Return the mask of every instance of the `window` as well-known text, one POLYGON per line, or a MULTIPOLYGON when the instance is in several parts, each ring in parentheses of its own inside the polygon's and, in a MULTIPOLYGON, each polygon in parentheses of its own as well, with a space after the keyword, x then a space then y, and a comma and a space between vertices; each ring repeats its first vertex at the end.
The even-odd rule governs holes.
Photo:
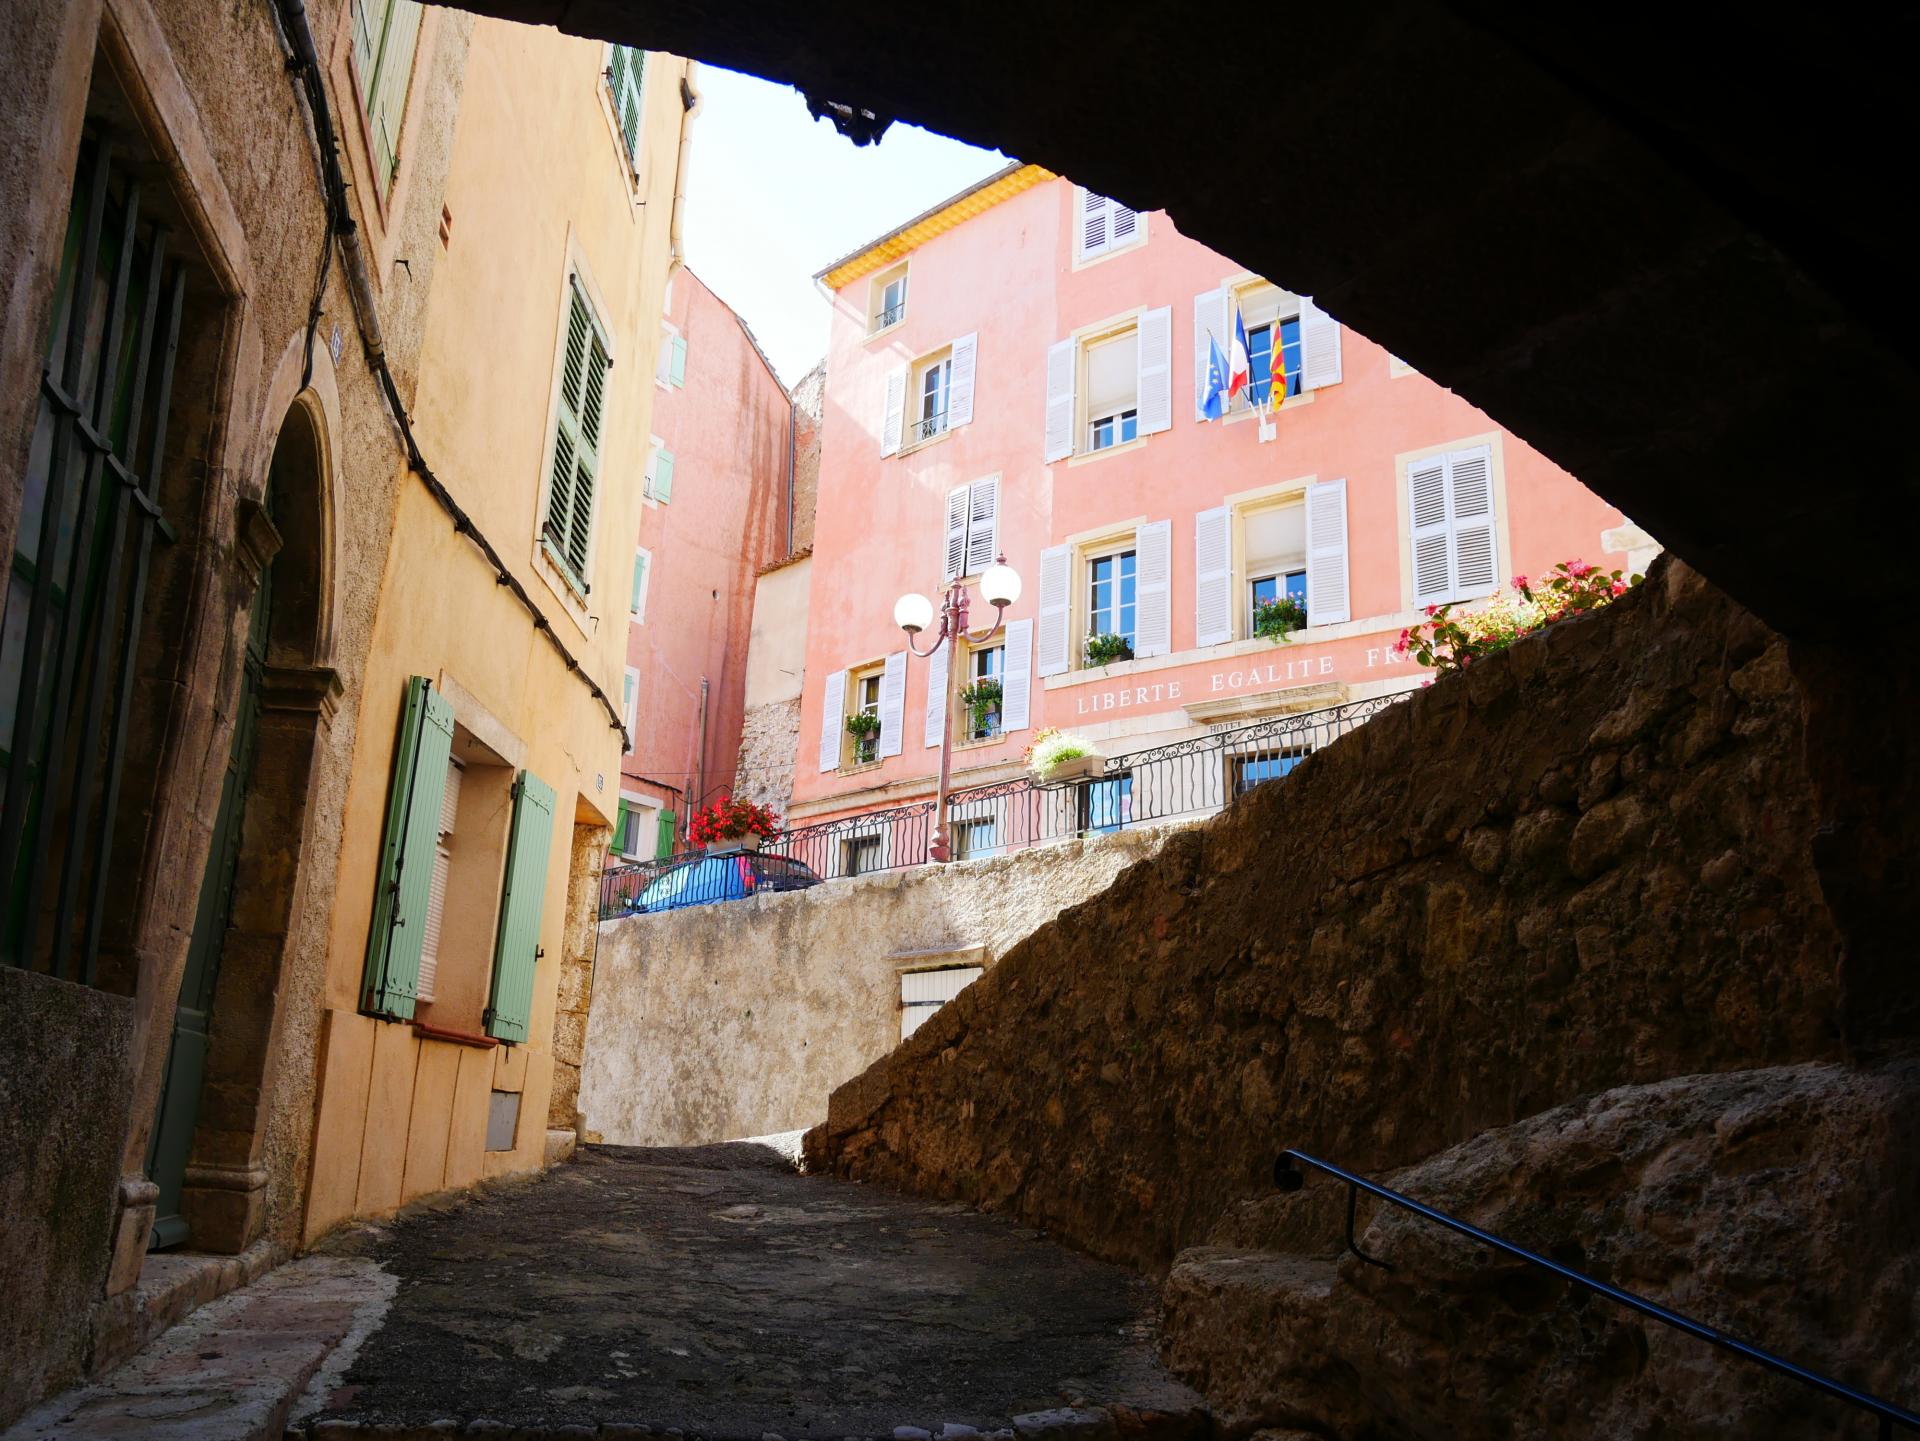
POLYGON ((590 592, 590 546, 598 476, 599 445, 604 425, 608 373, 611 363, 610 349, 577 274, 570 279, 562 349, 559 357, 555 414, 542 541, 544 548, 570 585, 583 599, 590 592))
POLYGON ((1048 463, 1079 453, 1091 455, 1171 428, 1171 307, 1141 311, 1137 318, 1054 343, 1048 350, 1045 372, 1046 394, 1043 456, 1048 463))
POLYGON ((991 818, 950 821, 952 836, 952 855, 955 860, 984 858, 998 853, 997 822, 991 818))
POLYGON ((630 173, 637 179, 640 160, 638 145, 646 54, 642 49, 610 44, 606 74, 614 109, 624 145, 630 173))
POLYGON ((1239 796, 1266 781, 1286 775, 1311 751, 1311 747, 1298 747, 1230 757, 1233 796, 1239 796))
POLYGON ((952 370, 951 350, 916 363, 913 382, 913 411, 905 443, 912 445, 929 440, 947 430, 949 415, 949 393, 952 370))
POLYGON ((1411 461, 1407 467, 1414 604, 1420 606, 1461 601, 1492 594, 1498 582, 1494 483, 1490 446, 1479 446, 1411 461))
POLYGON ((353 7, 353 67, 358 78, 371 133, 374 168, 382 197, 387 194, 397 173, 402 120, 424 9, 419 0, 355 0, 353 7))
POLYGON ((967 655, 967 670, 963 690, 986 688, 986 695, 975 704, 968 704, 963 696, 960 702, 959 730, 969 740, 984 740, 998 737, 1002 732, 1005 647, 1003 643, 974 650, 967 655))
POLYGON ((1297 396, 1301 393, 1301 361, 1300 322, 1297 316, 1275 320, 1248 330, 1250 377, 1247 393, 1250 405, 1265 406, 1270 398, 1273 368, 1273 346, 1275 330, 1279 332, 1285 384, 1282 398, 1297 396))
POLYGON ((624 793, 619 801, 612 845, 614 852, 630 862, 653 857, 658 849, 661 813, 659 807, 634 794, 624 793))
POLYGON ((968 575, 981 575, 993 564, 1000 553, 999 534, 999 477, 997 473, 954 488, 947 494, 944 545, 944 579, 949 582, 968 575))
POLYGON ((1130 549, 1089 559, 1088 565, 1088 636, 1117 635, 1124 639, 1130 653, 1137 638, 1137 551, 1130 549))
POLYGON ((875 276, 870 283, 868 326, 868 332, 871 336, 898 324, 906 317, 908 274, 907 266, 904 262, 875 276))
POLYGON ((1097 451, 1138 438, 1139 356, 1139 333, 1131 327, 1125 332, 1090 345, 1086 349, 1088 450, 1097 451))
POLYGON ((668 325, 664 325, 656 366, 656 379, 660 384, 675 388, 684 388, 687 356, 687 339, 668 325))
POLYGON ((869 873, 882 868, 882 837, 876 834, 850 836, 841 841, 841 873, 849 877, 869 873))
POLYGON ((1248 635, 1254 634, 1253 626, 1260 607, 1273 602, 1284 595, 1297 601, 1304 611, 1306 604, 1306 571, 1302 568, 1281 574, 1256 577, 1249 582, 1248 635))
POLYGON ((983 967, 972 966, 903 973, 900 978, 901 988, 901 1040, 912 1034, 943 1005, 954 998, 962 989, 983 974, 983 967))
POLYGON ((650 576, 650 552, 643 548, 636 548, 631 584, 630 605, 630 615, 635 624, 644 621, 647 590, 650 576))
POLYGON ((637 737, 637 705, 640 683, 639 670, 629 666, 625 670, 624 687, 623 717, 629 739, 626 749, 629 753, 633 750, 637 737))
POLYGON ((670 503, 672 499, 676 462, 674 453, 663 446, 656 436, 653 440, 654 449, 649 460, 643 483, 644 495, 662 504, 670 503))
POLYGON ((1088 260, 1143 243, 1147 236, 1147 223, 1144 215, 1118 202, 1077 187, 1075 194, 1075 239, 1077 260, 1088 260))
MULTIPOLYGON (((851 672, 848 677, 847 694, 847 719, 857 716, 871 716, 876 727, 881 720, 881 704, 884 667, 876 665, 851 672)), ((875 728, 856 732, 843 726, 846 733, 847 764, 857 766, 875 762, 879 757, 880 731, 875 728)))
POLYGON ((1087 782, 1077 788, 1078 824, 1082 834, 1108 833, 1120 829, 1132 820, 1132 801, 1131 774, 1087 782))

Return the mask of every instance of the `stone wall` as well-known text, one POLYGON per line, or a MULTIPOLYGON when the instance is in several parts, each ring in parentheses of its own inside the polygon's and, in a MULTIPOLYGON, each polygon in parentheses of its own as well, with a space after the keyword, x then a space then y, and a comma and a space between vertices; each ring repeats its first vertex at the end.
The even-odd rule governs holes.
POLYGON ((820 475, 821 431, 823 416, 826 363, 824 359, 795 384, 791 393, 794 416, 793 534, 790 540, 794 552, 809 550, 813 543, 815 517, 820 475))
POLYGON ((735 797, 771 807, 783 816, 791 796, 795 759, 799 750, 801 701, 798 696, 749 709, 744 716, 734 792, 735 797))
POLYGON ((1663 560, 1647 584, 1600 616, 1563 623, 1413 697, 1121 875, 1111 889, 1041 928, 898 1050, 834 1093, 827 1123, 807 1137, 811 1166, 1003 1209, 1102 1255, 1156 1268, 1207 1235, 1224 1208, 1265 1188, 1276 1151, 1293 1144, 1368 1172, 1391 1168, 1591 1091, 1690 1073, 1839 1056, 1837 934, 1811 864, 1812 800, 1802 754, 1803 708, 1781 640, 1682 565, 1663 560))
POLYGON ((822 1119, 831 1089, 894 1047, 899 1037, 899 972, 953 963, 990 964, 1063 908, 1101 892, 1123 868, 1156 851, 1174 831, 1150 828, 992 858, 832 882, 811 889, 610 922, 602 926, 579 1102, 585 1139, 631 1145, 678 1145, 801 1129, 822 1119))
POLYGON ((554 1073, 548 1113, 548 1159, 569 1151, 578 1125, 579 1078, 593 988, 599 877, 612 833, 609 827, 577 823, 573 826, 562 959, 557 989, 553 1042, 554 1073))

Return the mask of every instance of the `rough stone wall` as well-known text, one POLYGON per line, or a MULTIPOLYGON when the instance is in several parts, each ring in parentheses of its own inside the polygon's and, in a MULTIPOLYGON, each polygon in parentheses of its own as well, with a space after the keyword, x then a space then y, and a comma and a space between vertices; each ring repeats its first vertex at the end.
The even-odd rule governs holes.
MULTIPOLYGON (((1389 1187, 1870 1392, 1909 1403, 1920 1390, 1914 1295, 1920 1280, 1920 1064, 1910 1055, 1867 1069, 1820 1063, 1682 1078, 1612 1090, 1484 1135, 1382 1179, 1389 1187)), ((1344 1186, 1310 1176, 1306 1190, 1261 1200, 1228 1217, 1210 1245, 1183 1252, 1167 1281, 1163 1352, 1176 1371, 1203 1390, 1229 1436, 1281 1425, 1339 1441, 1384 1436, 1573 1438, 1720 1437, 1848 1438, 1872 1434, 1867 1418, 1822 1396, 1388 1206, 1365 1202, 1358 1243, 1391 1272, 1343 1253, 1344 1186)))
POLYGON ((1265 1187, 1275 1152, 1293 1144, 1369 1172, 1409 1163, 1456 1141, 1605 1087, 1683 1074, 1837 1056, 1838 940, 1812 866, 1801 702, 1780 639, 1682 565, 1663 560, 1647 584, 1600 616, 1564 623, 1423 692, 1310 758, 1282 784, 1261 787, 1027 939, 907 1043, 834 1094, 827 1123, 807 1137, 812 1166, 1007 1210, 1102 1255, 1157 1268, 1205 1235, 1226 1206, 1265 1187))
POLYGON ((744 714, 734 796, 771 807, 784 816, 792 791, 794 769, 799 748, 801 700, 797 697, 753 707, 744 714))
POLYGON ((16 1299, 41 1298, 40 1303, 8 1305, 0 1325, 0 1427, 35 1397, 80 1373, 92 1341, 86 1303, 97 1294, 110 1243, 119 1156, 96 1143, 102 1119, 122 1113, 132 1078, 132 1000, 6 966, 0 966, 0 1172, 0 1271, 16 1299), (60 1216, 52 1235, 28 1218, 60 1216))
POLYGON ((823 416, 826 361, 822 360, 795 385, 792 391, 794 419, 794 475, 792 551, 799 552, 812 547, 820 476, 821 434, 823 416))
POLYGON ((890 872, 794 891, 603 924, 579 1100, 586 1139, 628 1145, 690 1144, 799 1129, 823 1118, 830 1090, 899 1042, 899 970, 949 963, 990 964, 1063 908, 1102 891, 1124 867, 1157 850, 1176 831, 1145 829, 942 867, 890 872))
POLYGON ((577 824, 573 826, 563 952, 558 983, 552 1048, 554 1070, 547 1125, 550 1133, 572 1133, 577 1129, 580 1074, 592 995, 597 935, 596 920, 599 895, 599 878, 611 837, 610 827, 577 824))

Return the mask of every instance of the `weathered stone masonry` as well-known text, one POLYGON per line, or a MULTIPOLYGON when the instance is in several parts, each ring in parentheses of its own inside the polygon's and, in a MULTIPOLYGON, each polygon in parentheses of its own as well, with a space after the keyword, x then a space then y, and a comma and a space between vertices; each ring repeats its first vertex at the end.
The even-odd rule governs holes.
POLYGON ((1236 1200, 1264 1192, 1275 1152, 1295 1144, 1369 1172, 1393 1167, 1591 1091, 1670 1075, 1838 1057, 1839 941, 1811 863, 1812 797, 1802 757, 1802 708, 1782 641, 1680 564, 1663 562, 1646 585, 1601 616, 1562 624, 1418 695, 1124 873, 1110 890, 1041 928, 898 1050, 835 1093, 827 1123, 807 1137, 813 1166, 1005 1209, 1100 1254, 1155 1268, 1200 1239, 1236 1200))

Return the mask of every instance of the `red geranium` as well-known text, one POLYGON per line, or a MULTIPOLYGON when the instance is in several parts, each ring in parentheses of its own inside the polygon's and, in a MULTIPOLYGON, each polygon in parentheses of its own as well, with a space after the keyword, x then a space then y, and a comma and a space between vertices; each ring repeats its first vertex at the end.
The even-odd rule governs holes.
POLYGON ((724 799, 695 812, 689 824, 689 837, 694 844, 706 845, 755 836, 764 840, 774 838, 780 831, 780 820, 770 808, 744 800, 724 799))

